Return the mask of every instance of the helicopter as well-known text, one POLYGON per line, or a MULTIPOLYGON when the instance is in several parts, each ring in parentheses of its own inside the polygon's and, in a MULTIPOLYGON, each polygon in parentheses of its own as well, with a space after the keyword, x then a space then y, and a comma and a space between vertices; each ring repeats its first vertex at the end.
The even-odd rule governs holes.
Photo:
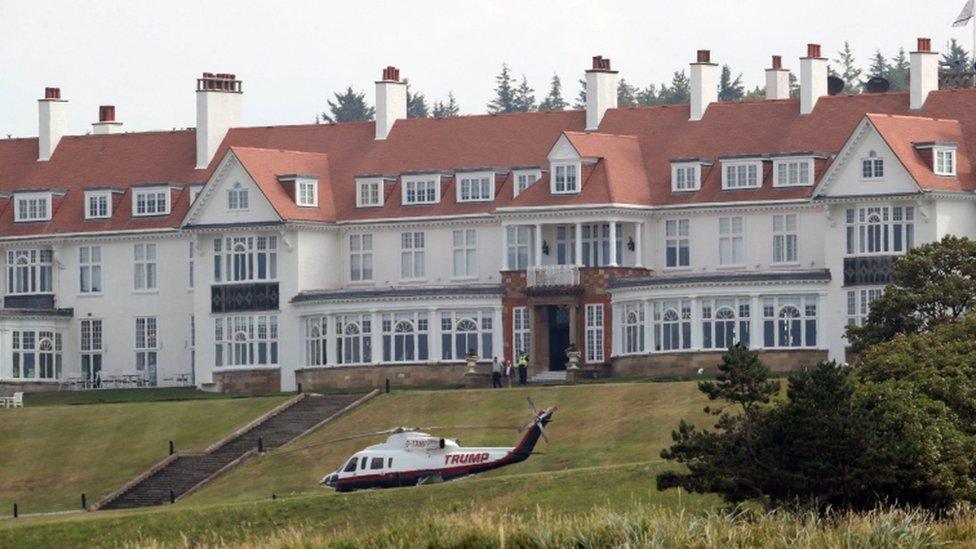
MULTIPOLYGON (((519 430, 524 433, 515 447, 463 447, 455 440, 433 436, 423 430, 441 429, 437 427, 420 428, 402 427, 340 439, 344 440, 389 434, 386 442, 369 446, 353 455, 337 470, 327 475, 320 481, 321 485, 339 492, 432 484, 463 478, 524 461, 530 457, 540 436, 548 442, 545 426, 551 421, 556 407, 537 411, 531 398, 527 398, 534 418, 519 430)), ((456 428, 481 428, 487 426, 452 426, 456 428)))

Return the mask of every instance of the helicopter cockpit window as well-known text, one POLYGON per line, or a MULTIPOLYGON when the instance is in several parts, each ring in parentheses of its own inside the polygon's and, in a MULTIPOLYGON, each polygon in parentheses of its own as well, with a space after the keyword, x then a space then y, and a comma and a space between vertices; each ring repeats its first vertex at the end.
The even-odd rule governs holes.
POLYGON ((358 460, 357 458, 352 458, 346 465, 343 470, 343 472, 354 472, 356 469, 357 464, 358 460))
POLYGON ((360 469, 361 470, 365 470, 367 466, 367 456, 366 458, 365 456, 361 458, 360 469))
POLYGON ((384 460, 382 457, 373 457, 370 464, 370 469, 382 469, 384 460))
POLYGON ((391 456, 389 459, 388 457, 388 462, 387 466, 388 468, 392 468, 392 463, 393 459, 391 456))

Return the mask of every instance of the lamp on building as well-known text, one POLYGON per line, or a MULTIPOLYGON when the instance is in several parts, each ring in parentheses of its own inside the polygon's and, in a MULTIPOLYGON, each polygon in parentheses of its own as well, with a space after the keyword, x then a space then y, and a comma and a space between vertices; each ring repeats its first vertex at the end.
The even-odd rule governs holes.
POLYGON ((634 251, 635 249, 635 243, 632 237, 628 237, 627 247, 629 251, 634 251))
POLYGON ((548 243, 545 239, 542 244, 542 253, 547 256, 549 255, 550 251, 548 243))

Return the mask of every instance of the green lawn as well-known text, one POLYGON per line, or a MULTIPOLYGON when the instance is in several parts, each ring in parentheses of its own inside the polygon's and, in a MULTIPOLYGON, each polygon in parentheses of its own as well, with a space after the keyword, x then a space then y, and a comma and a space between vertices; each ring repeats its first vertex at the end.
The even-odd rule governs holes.
POLYGON ((319 431, 293 444, 253 460, 187 498, 191 502, 216 503, 267 498, 273 493, 280 496, 319 492, 318 479, 344 462, 351 454, 369 444, 381 442, 383 438, 348 441, 331 445, 315 444, 353 434, 381 430, 400 425, 422 426, 473 425, 512 426, 512 429, 470 430, 442 429, 435 433, 461 440, 462 445, 514 446, 520 436, 514 428, 532 417, 525 397, 531 395, 538 407, 559 406, 553 421, 547 429, 551 443, 540 442, 536 450, 543 453, 517 465, 492 472, 491 476, 659 460, 660 449, 670 445, 672 432, 681 417, 711 426, 713 419, 702 412, 707 400, 692 382, 674 383, 639 383, 496 390, 475 390, 448 392, 408 392, 383 395, 319 431))
POLYGON ((0 515, 11 515, 13 503, 18 503, 21 514, 76 509, 80 507, 80 493, 85 492, 92 504, 167 455, 169 440, 174 440, 179 451, 199 451, 287 399, 284 395, 278 397, 192 400, 168 402, 149 402, 80 406, 33 406, 31 402, 24 409, 0 410, 0 515))

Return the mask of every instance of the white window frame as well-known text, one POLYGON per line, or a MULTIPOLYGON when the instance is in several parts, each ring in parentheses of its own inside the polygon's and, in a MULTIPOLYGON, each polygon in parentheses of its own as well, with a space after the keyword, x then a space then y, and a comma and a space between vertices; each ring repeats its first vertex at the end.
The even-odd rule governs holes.
POLYGON ((295 196, 296 204, 300 207, 318 207, 318 179, 312 178, 297 178, 295 181, 295 196))
POLYGON ((171 212, 171 191, 170 187, 152 187, 133 190, 132 201, 132 217, 143 217, 167 215, 171 212))
POLYGON ((469 310, 442 311, 439 317, 441 324, 441 360, 448 362, 464 361, 468 351, 473 349, 479 360, 488 360, 495 356, 493 345, 493 330, 495 329, 492 309, 471 309, 469 310))
POLYGON ((85 196, 85 219, 104 219, 111 218, 112 214, 112 195, 111 191, 86 191, 85 196))
POLYGON ((384 195, 384 183, 382 178, 360 178, 356 180, 356 193, 357 207, 379 207, 383 205, 384 195))
POLYGON ((136 243, 133 247, 133 290, 136 292, 152 292, 158 290, 158 251, 156 243, 136 243))
POLYGON ((581 190, 581 162, 553 162, 551 166, 551 172, 550 189, 552 194, 578 194, 581 190))
POLYGON ((814 160, 810 158, 783 157, 773 160, 773 187, 799 187, 812 186, 814 183, 814 160))
POLYGON ((516 364, 519 358, 523 353, 527 355, 530 351, 531 345, 531 337, 530 316, 528 307, 516 307, 512 308, 513 348, 512 364, 516 364))
POLYGON ((671 300, 657 300, 652 303, 652 316, 654 339, 653 352, 673 352, 689 350, 692 344, 692 303, 690 299, 675 299, 671 300))
POLYGON ((845 256, 879 255, 902 255, 915 246, 915 235, 916 209, 915 205, 895 204, 869 204, 845 209, 846 235, 845 256))
POLYGON ((336 345, 336 351, 335 355, 337 364, 346 365, 369 364, 372 360, 373 353, 380 351, 372 349, 372 330, 379 328, 372 326, 372 314, 351 314, 337 315, 334 320, 336 345))
POLYGON ((480 202, 493 201, 495 194, 495 174, 492 172, 464 172, 462 173, 456 173, 456 198, 457 202, 480 202))
POLYGON ((227 209, 230 211, 249 211, 249 190, 239 182, 234 182, 231 187, 227 192, 227 209))
POLYGON ((751 343, 751 323, 752 315, 750 297, 720 297, 701 299, 702 348, 710 350, 725 350, 735 344, 740 344, 749 347, 751 343))
POLYGON ((823 337, 819 325, 819 316, 820 312, 819 295, 792 295, 790 296, 774 296, 762 298, 762 334, 758 336, 762 338, 763 348, 789 349, 802 348, 817 348, 820 341, 823 337), (799 344, 792 344, 791 340, 797 329, 801 330, 797 336, 799 344))
POLYGON ((760 160, 726 160, 722 162, 722 190, 732 190, 755 189, 761 188, 763 180, 763 162, 760 160))
POLYGON ((513 170, 513 198, 516 197, 541 178, 541 170, 513 170))
POLYGON ((349 279, 351 283, 362 282, 372 282, 374 273, 373 260, 373 244, 374 236, 370 233, 360 233, 358 234, 350 234, 348 239, 349 251, 349 279))
POLYGON ((701 164, 696 162, 688 163, 671 163, 671 180, 672 192, 691 192, 700 190, 701 186, 701 164))
POLYGON ((789 214, 774 214, 772 217, 772 228, 773 248, 772 265, 795 265, 799 263, 798 244, 798 228, 799 218, 797 213, 789 214))
POLYGON ((152 365, 156 375, 158 378, 158 353, 160 348, 159 341, 158 318, 154 316, 135 317, 134 360, 134 367, 136 371, 149 378, 150 364, 152 365))
POLYGON ((507 254, 507 266, 509 270, 525 270, 531 265, 533 260, 532 239, 533 227, 526 225, 510 225, 505 228, 506 232, 507 254))
POLYGON ((644 346, 646 325, 645 310, 643 302, 622 303, 620 320, 621 328, 621 351, 623 355, 628 355, 641 354, 645 352, 644 346))
POLYGON ((585 308, 585 363, 590 364, 601 363, 605 361, 605 309, 603 303, 588 303, 585 308))
POLYGON ((306 317, 303 320, 305 347, 304 363, 307 367, 320 367, 328 365, 328 358, 330 355, 330 351, 328 347, 329 317, 322 315, 306 317))
POLYGON ((237 368, 276 367, 280 358, 279 349, 279 320, 277 314, 223 315, 214 318, 214 341, 215 347, 214 368, 237 368))
POLYGON ((719 232, 719 265, 723 267, 740 267, 746 264, 745 254, 744 229, 745 220, 744 216, 729 216, 718 218, 719 232))
POLYGON ((866 157, 861 159, 861 179, 865 181, 880 181, 884 180, 885 166, 884 158, 878 155, 875 150, 871 150, 866 157))
POLYGON ((11 361, 11 378, 19 380, 40 380, 55 381, 60 379, 63 371, 63 352, 62 335, 58 332, 48 329, 33 329, 21 330, 12 330, 11 361), (33 375, 27 376, 28 361, 33 375), (45 349, 45 341, 49 345, 45 349))
POLYGON ((881 286, 850 289, 846 292, 847 302, 847 325, 852 326, 862 326, 866 320, 870 312, 870 304, 875 300, 882 296, 885 288, 881 286))
POLYGON ((213 242, 214 276, 214 283, 244 283, 256 281, 275 281, 277 278, 278 236, 258 234, 260 235, 235 235, 216 238, 213 242))
POLYGON ((81 374, 85 377, 85 364, 87 361, 88 371, 86 379, 89 381, 98 381, 98 377, 92 370, 97 360, 98 364, 97 370, 99 373, 104 365, 104 324, 102 319, 86 318, 81 320, 79 328, 79 353, 80 357, 79 364, 81 370, 81 374))
POLYGON ((439 203, 441 199, 441 178, 440 174, 428 174, 422 175, 402 176, 402 205, 426 205, 439 203))
POLYGON ((53 251, 49 249, 12 249, 6 251, 7 277, 7 295, 24 295, 53 294, 53 251))
POLYGON ((932 152, 933 156, 933 171, 935 175, 944 176, 954 176, 957 174, 956 169, 956 147, 934 147, 932 152))
POLYGON ((407 231, 400 234, 400 252, 401 262, 400 279, 404 281, 413 281, 424 280, 426 277, 426 271, 425 267, 426 259, 426 233, 423 231, 407 231))
POLYGON ((79 293, 87 295, 97 295, 102 293, 102 263, 101 246, 95 245, 85 245, 78 248, 79 268, 79 293))
POLYGON ((454 229, 452 233, 453 255, 452 278, 457 279, 478 279, 477 235, 477 229, 469 228, 467 229, 454 229))
POLYGON ((49 192, 36 192, 34 193, 17 193, 14 195, 15 199, 15 222, 26 222, 49 221, 52 217, 52 209, 53 195, 49 192))
POLYGON ((430 356, 430 346, 429 313, 425 311, 400 311, 393 313, 384 313, 381 318, 381 335, 382 355, 384 363, 408 363, 427 362, 430 356))
POLYGON ((690 219, 686 218, 680 219, 671 219, 665 220, 665 225, 664 229, 665 237, 665 269, 678 269, 689 268, 691 263, 690 244, 690 219), (674 251, 674 261, 672 262, 669 252, 672 248, 674 251), (683 248, 686 252, 684 256, 681 253, 683 248))

